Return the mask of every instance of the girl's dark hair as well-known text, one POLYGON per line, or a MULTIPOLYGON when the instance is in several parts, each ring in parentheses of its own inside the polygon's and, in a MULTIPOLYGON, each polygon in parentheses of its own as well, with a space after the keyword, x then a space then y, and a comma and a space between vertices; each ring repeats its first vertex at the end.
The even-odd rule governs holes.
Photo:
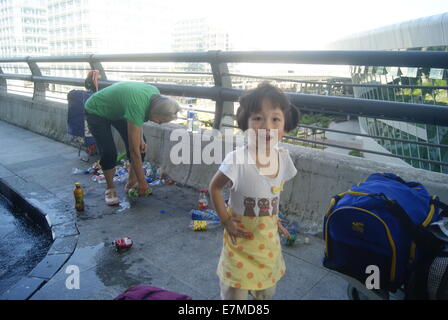
POLYGON ((260 112, 262 100, 266 99, 270 100, 273 105, 281 109, 284 115, 285 121, 285 132, 288 132, 296 128, 300 118, 300 113, 296 106, 291 104, 287 96, 278 88, 266 82, 262 82, 254 89, 248 91, 241 96, 239 100, 240 106, 237 111, 236 118, 238 126, 242 131, 246 131, 248 128, 248 120, 252 113, 260 112))

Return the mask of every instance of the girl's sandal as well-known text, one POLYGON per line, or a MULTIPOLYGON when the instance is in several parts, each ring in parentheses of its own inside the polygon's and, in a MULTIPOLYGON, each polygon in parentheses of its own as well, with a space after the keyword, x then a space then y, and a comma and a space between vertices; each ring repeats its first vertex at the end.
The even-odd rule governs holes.
POLYGON ((105 201, 107 205, 111 206, 115 206, 119 204, 119 199, 116 194, 116 190, 113 188, 109 189, 108 188, 105 192, 105 201))

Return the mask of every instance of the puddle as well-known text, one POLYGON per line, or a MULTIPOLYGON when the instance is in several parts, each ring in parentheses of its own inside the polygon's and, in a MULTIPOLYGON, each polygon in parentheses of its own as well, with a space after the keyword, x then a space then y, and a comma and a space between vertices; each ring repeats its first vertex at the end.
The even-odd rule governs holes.
MULTIPOLYGON (((139 264, 142 263, 142 258, 134 257, 133 252, 134 248, 124 251, 117 252, 111 244, 112 240, 109 242, 101 243, 95 246, 91 246, 78 248, 69 263, 81 266, 79 267, 89 268, 94 264, 94 277, 97 279, 90 279, 100 281, 105 287, 116 286, 124 288, 128 288, 135 285, 139 285, 143 283, 148 284, 152 283, 152 278, 141 274, 140 272, 133 271, 135 264, 139 264)), ((91 278, 93 273, 88 273, 91 278)))
POLYGON ((0 294, 8 289, 26 275, 44 258, 52 243, 51 236, 41 229, 33 222, 29 220, 20 213, 15 213, 7 199, 0 195, 0 294))

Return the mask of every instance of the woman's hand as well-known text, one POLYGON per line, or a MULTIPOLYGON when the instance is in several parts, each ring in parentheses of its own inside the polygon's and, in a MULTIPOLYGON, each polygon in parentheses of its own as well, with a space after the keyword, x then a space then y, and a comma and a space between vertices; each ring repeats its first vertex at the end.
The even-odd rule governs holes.
POLYGON ((229 216, 229 218, 222 222, 222 224, 229 235, 231 239, 233 244, 236 245, 237 243, 237 239, 235 238, 239 237, 249 239, 253 237, 253 234, 240 225, 241 223, 241 219, 235 216, 229 216))
POLYGON ((145 183, 141 184, 140 182, 138 185, 138 189, 137 187, 138 192, 138 196, 141 197, 146 196, 146 193, 149 188, 148 184, 145 180, 145 183))
POLYGON ((142 138, 140 145, 140 153, 146 153, 147 151, 147 145, 143 139, 142 138))

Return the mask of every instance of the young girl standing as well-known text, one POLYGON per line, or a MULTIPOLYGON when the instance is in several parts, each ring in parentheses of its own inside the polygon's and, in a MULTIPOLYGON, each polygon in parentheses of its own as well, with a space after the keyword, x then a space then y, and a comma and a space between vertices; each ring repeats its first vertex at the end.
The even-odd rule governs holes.
POLYGON ((297 172, 287 150, 279 148, 277 144, 287 132, 295 128, 299 119, 299 113, 290 103, 286 95, 277 88, 267 83, 262 83, 255 89, 249 91, 240 98, 240 106, 236 115, 239 129, 249 132, 248 144, 228 154, 210 183, 210 195, 225 230, 222 250, 217 270, 217 274, 220 280, 221 294, 222 299, 242 300, 247 299, 249 293, 256 299, 271 299, 275 292, 276 283, 285 274, 285 264, 283 259, 278 231, 286 232, 281 226, 277 215, 280 193, 283 188, 284 182, 294 177, 297 172), (231 184, 229 203, 227 208, 222 195, 222 189, 230 180, 231 184))

